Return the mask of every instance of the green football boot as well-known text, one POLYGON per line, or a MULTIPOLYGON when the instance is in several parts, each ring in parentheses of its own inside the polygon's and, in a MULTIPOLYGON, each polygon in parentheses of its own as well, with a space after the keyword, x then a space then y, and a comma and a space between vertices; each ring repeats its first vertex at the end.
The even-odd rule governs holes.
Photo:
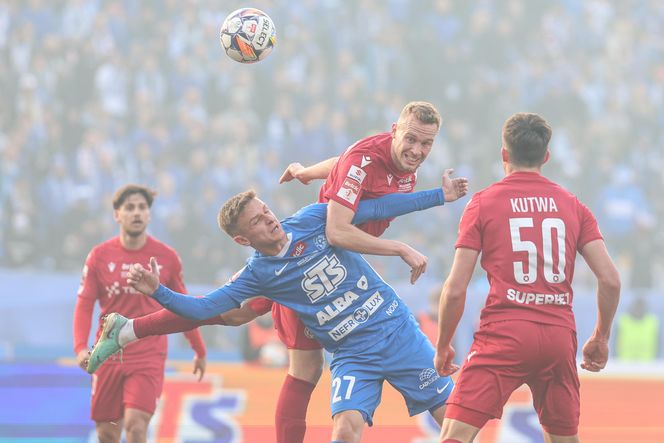
POLYGON ((90 355, 87 367, 87 372, 93 374, 99 367, 106 360, 112 355, 123 349, 119 344, 118 339, 119 332, 123 326, 127 323, 128 319, 117 313, 112 313, 104 317, 104 325, 101 334, 90 355))

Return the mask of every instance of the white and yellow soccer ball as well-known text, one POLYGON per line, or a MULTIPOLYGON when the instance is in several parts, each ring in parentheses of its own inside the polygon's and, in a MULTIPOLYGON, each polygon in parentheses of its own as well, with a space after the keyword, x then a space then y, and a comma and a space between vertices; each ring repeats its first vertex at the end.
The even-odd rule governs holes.
POLYGON ((230 13, 224 21, 220 30, 220 42, 227 55, 234 60, 243 63, 254 63, 267 57, 273 49, 276 43, 276 30, 273 22, 269 16, 261 10, 253 8, 242 8, 230 13))

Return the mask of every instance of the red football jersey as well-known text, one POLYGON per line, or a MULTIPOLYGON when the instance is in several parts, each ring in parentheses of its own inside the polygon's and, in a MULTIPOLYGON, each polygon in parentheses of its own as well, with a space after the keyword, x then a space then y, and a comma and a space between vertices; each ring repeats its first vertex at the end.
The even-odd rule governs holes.
MULTIPOLYGON (((416 183, 416 173, 400 172, 395 166, 391 157, 391 133, 387 132, 362 139, 349 147, 340 157, 319 192, 319 202, 325 202, 333 200, 355 211, 360 200, 374 198, 393 193, 400 192, 405 193, 413 191, 416 183)), ((368 222, 358 226, 362 230, 377 237, 381 235, 390 224, 390 220, 377 220, 368 222)))
POLYGON ((481 266, 486 271, 490 287, 489 293, 481 315, 481 324, 497 321, 518 319, 563 326, 576 330, 572 309, 573 294, 572 284, 576 254, 587 242, 602 238, 595 218, 589 209, 571 193, 537 173, 517 172, 475 194, 464 210, 460 223, 456 247, 481 251, 481 266))
MULTIPOLYGON (((180 259, 174 249, 148 235, 146 244, 140 250, 128 250, 122 246, 118 236, 94 247, 88 255, 83 270, 74 317, 74 346, 75 352, 88 348, 88 339, 91 326, 91 316, 94 303, 98 300, 102 315, 117 312, 128 318, 133 318, 152 313, 163 308, 157 301, 138 292, 126 283, 128 269, 132 263, 140 263, 146 268, 149 264, 150 257, 156 257, 160 270, 160 282, 176 292, 187 293, 182 277, 182 267, 180 259)), ((124 351, 124 360, 133 361, 157 356, 165 358, 167 350, 167 336, 148 336, 129 344, 124 351)), ((198 329, 184 333, 199 357, 205 356, 205 348, 198 329)), ((96 335, 97 339, 101 332, 101 323, 96 335)))

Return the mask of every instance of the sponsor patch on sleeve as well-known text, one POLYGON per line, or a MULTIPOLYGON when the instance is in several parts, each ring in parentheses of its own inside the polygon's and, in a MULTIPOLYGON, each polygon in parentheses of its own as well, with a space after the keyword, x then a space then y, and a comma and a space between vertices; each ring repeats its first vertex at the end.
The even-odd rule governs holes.
POLYGON ((362 183, 366 176, 366 172, 362 169, 354 165, 352 165, 349 170, 347 174, 347 177, 356 181, 360 184, 362 183))
POLYGON ((356 181, 348 178, 346 178, 343 183, 338 192, 337 191, 337 196, 347 201, 351 204, 354 204, 358 197, 360 188, 360 184, 356 181))

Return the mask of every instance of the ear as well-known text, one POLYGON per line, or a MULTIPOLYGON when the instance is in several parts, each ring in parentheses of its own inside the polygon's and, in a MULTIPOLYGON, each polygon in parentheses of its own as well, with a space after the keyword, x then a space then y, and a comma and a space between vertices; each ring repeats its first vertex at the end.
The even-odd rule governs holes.
POLYGON ((233 237, 233 241, 243 246, 250 246, 251 243, 250 242, 247 238, 241 235, 236 235, 233 237))
POLYGON ((396 134, 397 127, 397 123, 392 123, 391 132, 392 139, 393 138, 395 138, 396 134))
POLYGON ((114 208, 113 214, 114 220, 118 223, 120 223, 119 212, 119 210, 115 209, 114 208))
POLYGON ((550 158, 550 152, 547 148, 547 150, 544 157, 542 164, 544 164, 548 162, 550 158))
POLYGON ((509 154, 507 148, 504 146, 502 146, 501 149, 501 153, 502 161, 506 163, 509 163, 509 154))

